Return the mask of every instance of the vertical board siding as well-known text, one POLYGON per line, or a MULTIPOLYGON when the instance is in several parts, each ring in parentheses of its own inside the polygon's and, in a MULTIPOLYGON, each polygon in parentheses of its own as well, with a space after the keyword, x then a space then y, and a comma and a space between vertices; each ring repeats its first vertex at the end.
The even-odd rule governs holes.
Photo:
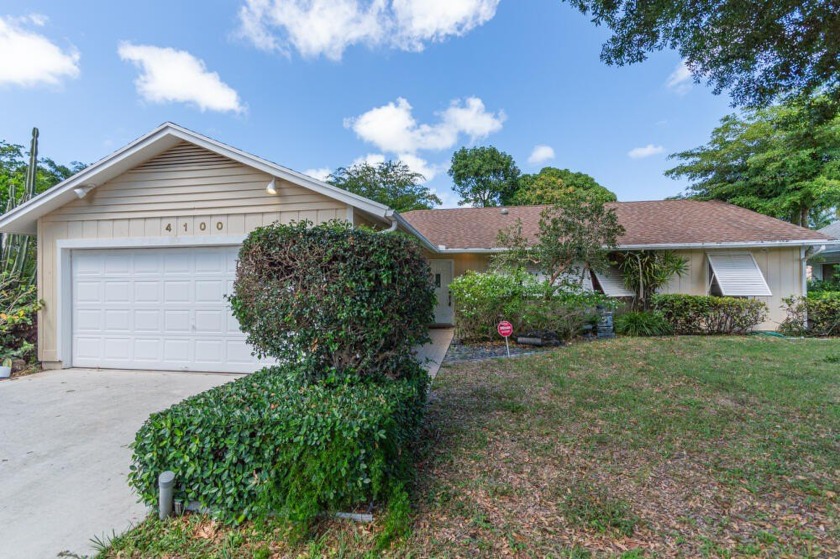
POLYGON ((317 224, 336 219, 346 219, 348 212, 346 204, 301 187, 280 181, 277 182, 278 195, 270 195, 265 190, 269 176, 243 165, 187 143, 183 143, 91 191, 85 198, 74 201, 38 220, 38 290, 45 307, 39 312, 38 352, 40 360, 54 368, 58 359, 57 316, 60 282, 57 276, 57 241, 71 239, 109 239, 220 236, 243 235, 258 227, 279 221, 285 223, 307 219, 317 224))

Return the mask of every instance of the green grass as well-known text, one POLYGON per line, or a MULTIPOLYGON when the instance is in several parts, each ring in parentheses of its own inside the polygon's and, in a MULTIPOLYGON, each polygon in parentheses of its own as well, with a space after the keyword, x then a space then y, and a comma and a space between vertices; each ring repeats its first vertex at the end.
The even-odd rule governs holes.
POLYGON ((840 453, 840 340, 791 340, 751 337, 617 339, 576 345, 532 357, 465 364, 444 368, 436 379, 408 517, 402 502, 371 526, 325 520, 301 541, 289 540, 289 528, 277 522, 227 529, 198 516, 162 522, 151 520, 115 540, 101 556, 111 558, 170 557, 402 557, 746 557, 829 557, 840 549, 837 506, 840 453))

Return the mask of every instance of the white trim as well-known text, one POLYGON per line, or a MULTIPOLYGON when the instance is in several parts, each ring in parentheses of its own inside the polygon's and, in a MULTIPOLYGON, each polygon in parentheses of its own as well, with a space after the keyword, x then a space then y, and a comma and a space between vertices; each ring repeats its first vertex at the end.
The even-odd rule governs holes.
POLYGON ((92 238, 64 239, 56 241, 56 276, 59 280, 58 291, 58 303, 56 307, 56 360, 62 363, 62 367, 72 367, 72 251, 77 250, 116 249, 145 248, 234 246, 241 245, 247 234, 221 236, 125 238, 101 239, 92 238))
POLYGON ((93 188, 125 172, 182 141, 201 147, 277 178, 285 180, 367 212, 381 218, 387 217, 392 210, 386 206, 271 162, 227 145, 172 123, 167 122, 115 152, 0 217, 0 231, 23 234, 35 234, 37 218, 75 199, 74 189, 81 186, 93 188), (59 203, 62 196, 68 199, 54 208, 42 209, 51 202, 59 203), (123 169, 121 164, 129 166, 123 169))

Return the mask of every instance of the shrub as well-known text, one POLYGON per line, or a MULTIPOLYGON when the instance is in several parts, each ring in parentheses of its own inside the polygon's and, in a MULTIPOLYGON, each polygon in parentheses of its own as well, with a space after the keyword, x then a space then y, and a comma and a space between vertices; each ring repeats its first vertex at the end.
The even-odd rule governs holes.
POLYGON ((787 316, 780 327, 780 331, 788 335, 805 336, 833 336, 840 335, 840 292, 820 292, 816 293, 809 293, 808 297, 789 297, 782 300, 786 308, 787 316))
POLYGON ((586 323, 593 319, 597 305, 612 306, 612 302, 601 295, 584 291, 578 287, 570 285, 554 288, 523 269, 482 273, 470 271, 454 280, 450 285, 455 305, 455 324, 458 338, 467 341, 476 341, 497 339, 496 326, 500 320, 508 320, 514 325, 514 332, 552 334, 561 339, 569 339, 578 334, 586 323))
POLYGON ((661 312, 676 334, 744 334, 766 319, 768 309, 766 304, 760 300, 729 297, 703 296, 676 294, 663 294, 654 296, 652 302, 655 310, 661 312))
POLYGON ((35 358, 35 344, 37 337, 37 313, 42 306, 42 302, 37 299, 37 291, 35 286, 22 284, 10 276, 3 274, 0 278, 0 360, 7 358, 19 358, 29 361, 35 358))
POLYGON ((662 336, 674 333, 671 325, 660 312, 647 312, 632 311, 619 315, 615 319, 615 329, 618 334, 630 336, 662 336))
POLYGON ((288 225, 277 224, 256 229, 245 241, 240 252, 233 295, 230 299, 233 311, 249 342, 260 356, 271 356, 282 362, 301 366, 293 369, 316 378, 330 378, 351 375, 391 377, 414 368, 402 366, 413 359, 412 348, 428 339, 427 325, 432 322, 435 297, 428 265, 415 241, 398 234, 381 234, 367 229, 354 229, 339 221, 313 227, 307 221, 288 225))
POLYGON ((307 521, 323 510, 337 510, 398 494, 412 471, 409 445, 417 437, 427 387, 426 376, 416 371, 401 374, 409 379, 377 383, 364 381, 329 386, 323 383, 300 384, 300 372, 274 366, 197 395, 149 417, 135 437, 129 481, 146 504, 153 507, 157 500, 157 476, 168 469, 176 473, 176 498, 198 502, 225 521, 238 521, 275 513, 292 520, 307 521))

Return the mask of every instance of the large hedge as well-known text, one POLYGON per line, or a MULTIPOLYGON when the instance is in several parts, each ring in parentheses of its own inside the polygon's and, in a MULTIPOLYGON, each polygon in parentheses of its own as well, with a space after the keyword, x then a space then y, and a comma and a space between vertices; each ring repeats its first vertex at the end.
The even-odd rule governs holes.
POLYGON ((678 294, 659 294, 652 298, 653 308, 664 316, 677 334, 744 334, 765 320, 768 311, 767 306, 762 300, 728 297, 705 296, 678 294))
POLYGON ((457 338, 467 341, 475 341, 499 339, 496 329, 499 320, 511 321, 515 334, 528 334, 553 335, 561 339, 569 339, 579 334, 586 323, 595 321, 596 306, 612 306, 613 302, 602 295, 586 291, 574 285, 552 286, 524 270, 520 269, 481 273, 470 271, 454 280, 450 285, 455 304, 455 324, 457 338))
POLYGON ((399 234, 383 234, 369 230, 352 228, 340 222, 311 227, 311 223, 302 222, 289 225, 276 224, 255 230, 246 239, 240 252, 232 304, 233 312, 248 340, 260 356, 271 356, 284 363, 299 365, 298 370, 317 377, 341 377, 349 375, 393 377, 406 370, 402 365, 413 358, 412 348, 428 339, 427 327, 432 322, 435 297, 428 264, 415 241, 399 234))
POLYGON ((153 507, 157 501, 157 476, 168 469, 176 473, 176 498, 198 502, 224 520, 237 521, 273 513, 295 520, 309 520, 323 510, 344 509, 388 497, 391 491, 410 478, 411 454, 407 449, 418 433, 426 391, 426 376, 415 370, 408 380, 330 384, 319 383, 301 384, 299 375, 280 367, 268 368, 184 400, 167 410, 151 415, 136 435, 129 481, 146 504, 153 507))

